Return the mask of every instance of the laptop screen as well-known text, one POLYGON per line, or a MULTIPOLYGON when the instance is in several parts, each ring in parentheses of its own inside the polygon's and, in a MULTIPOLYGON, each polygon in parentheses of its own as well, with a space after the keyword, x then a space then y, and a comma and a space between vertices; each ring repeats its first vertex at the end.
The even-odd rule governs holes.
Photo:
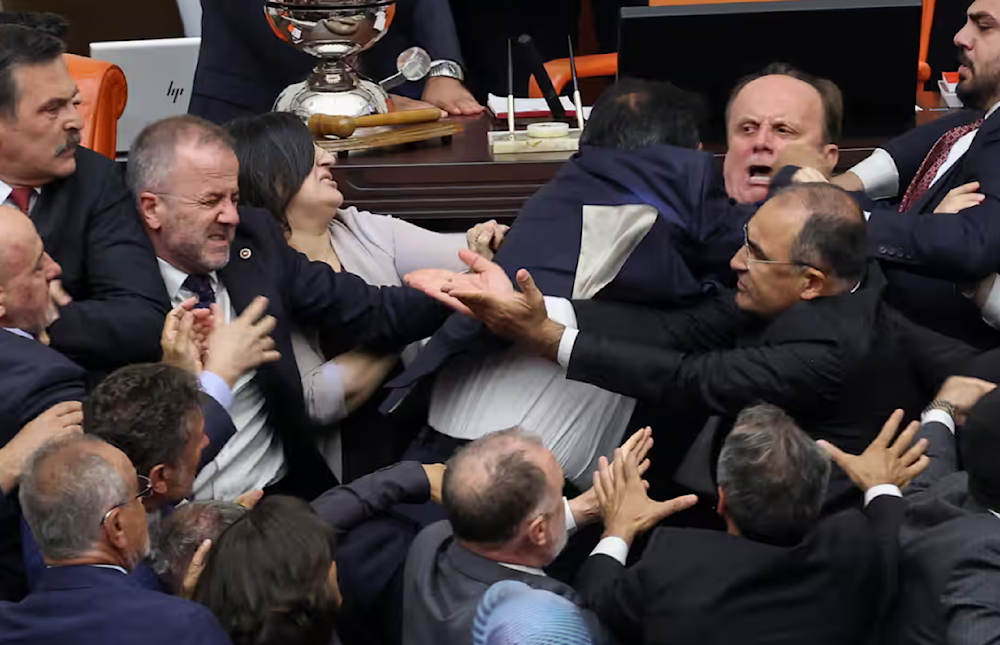
POLYGON ((787 1, 623 8, 620 24, 619 76, 671 81, 681 88, 702 94, 712 110, 702 137, 707 144, 725 142, 724 112, 731 90, 741 78, 775 62, 785 62, 815 76, 830 79, 840 87, 844 98, 844 138, 859 139, 897 135, 915 124, 915 98, 921 22, 921 0, 785 0, 787 1))

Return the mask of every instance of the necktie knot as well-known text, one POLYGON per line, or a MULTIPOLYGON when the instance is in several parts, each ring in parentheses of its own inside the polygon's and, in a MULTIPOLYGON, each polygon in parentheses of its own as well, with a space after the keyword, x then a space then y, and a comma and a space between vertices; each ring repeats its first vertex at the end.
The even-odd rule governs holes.
POLYGON ((30 202, 32 194, 35 191, 30 187, 19 187, 17 188, 13 188, 10 195, 10 199, 23 213, 28 214, 30 206, 30 202))
POLYGON ((189 275, 184 281, 183 286, 197 296, 199 301, 194 308, 209 308, 211 304, 216 303, 215 293, 212 287, 209 275, 189 275))

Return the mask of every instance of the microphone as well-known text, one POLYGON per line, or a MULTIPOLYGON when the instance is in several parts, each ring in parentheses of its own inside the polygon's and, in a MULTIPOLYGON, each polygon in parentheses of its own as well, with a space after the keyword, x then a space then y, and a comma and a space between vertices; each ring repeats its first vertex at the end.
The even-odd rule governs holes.
POLYGON ((551 79, 546 71, 540 54, 530 34, 522 34, 516 41, 522 47, 529 70, 536 80, 549 107, 554 120, 563 120, 566 116, 564 108, 552 84, 551 79))

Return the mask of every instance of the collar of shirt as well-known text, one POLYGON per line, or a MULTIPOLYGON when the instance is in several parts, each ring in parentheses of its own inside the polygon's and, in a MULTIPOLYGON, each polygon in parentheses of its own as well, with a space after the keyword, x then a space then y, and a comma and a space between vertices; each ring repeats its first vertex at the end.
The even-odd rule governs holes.
POLYGON ((499 565, 509 569, 543 577, 547 577, 547 574, 542 570, 537 568, 524 565, 506 563, 498 562, 499 565))
MULTIPOLYGON (((157 260, 162 278, 167 289, 168 295, 174 307, 178 304, 179 294, 184 282, 187 278, 189 274, 182 271, 161 258, 158 257, 157 260)), ((213 290, 217 292, 220 285, 217 273, 213 271, 209 275, 213 290)))
MULTIPOLYGON (((9 199, 11 194, 13 191, 13 187, 4 182, 0 179, 0 204, 4 203, 9 199)), ((41 189, 37 187, 33 189, 36 196, 40 195, 41 189)))
POLYGON ((4 330, 19 336, 32 340, 34 340, 33 336, 27 332, 18 328, 9 328, 3 327, 4 330))
POLYGON ((984 117, 984 119, 989 118, 993 113, 997 111, 998 108, 1000 108, 1000 102, 997 102, 987 111, 984 117))
POLYGON ((990 513, 998 518, 1000 518, 1000 513, 997 512, 991 509, 988 509, 990 513))
MULTIPOLYGON (((103 568, 108 569, 115 570, 125 575, 129 575, 128 571, 122 567, 117 565, 101 564, 95 564, 91 565, 88 565, 97 568, 103 568)), ((47 565, 46 568, 52 569, 54 567, 47 565)))

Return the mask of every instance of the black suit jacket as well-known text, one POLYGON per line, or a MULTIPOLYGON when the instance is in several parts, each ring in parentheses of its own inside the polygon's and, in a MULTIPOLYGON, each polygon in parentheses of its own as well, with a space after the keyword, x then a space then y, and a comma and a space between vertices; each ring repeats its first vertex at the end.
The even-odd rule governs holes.
POLYGON ((623 643, 706 645, 738 643, 854 645, 868 641, 873 633, 884 593, 890 592, 893 582, 882 577, 895 563, 894 541, 905 503, 898 497, 883 495, 875 498, 865 511, 850 510, 825 519, 801 542, 793 547, 771 545, 713 530, 658 528, 639 562, 628 570, 608 555, 592 555, 582 567, 576 586, 586 604, 623 643))
POLYGON ((268 313, 276 318, 277 324, 271 335, 281 356, 279 361, 257 368, 256 382, 264 395, 269 424, 280 433, 287 461, 287 475, 283 491, 311 499, 337 483, 315 446, 314 433, 316 429, 306 412, 300 374, 292 351, 291 332, 296 327, 318 329, 324 334, 330 351, 335 355, 360 345, 377 352, 394 352, 433 333, 448 314, 448 310, 415 290, 398 287, 377 288, 348 273, 338 273, 322 262, 312 262, 289 246, 271 214, 259 209, 245 209, 240 212, 241 222, 236 231, 229 263, 217 273, 236 311, 241 312, 258 296, 266 296, 270 301, 268 313))
POLYGON ((141 225, 133 197, 124 184, 120 168, 112 161, 81 146, 76 152, 77 170, 73 175, 43 187, 31 216, 50 256, 62 266, 62 285, 74 299, 70 305, 61 309, 60 318, 49 330, 53 347, 89 370, 104 372, 129 363, 160 360, 161 352, 159 342, 163 321, 168 309, 152 246, 141 225))
MULTIPOLYGON (((56 404, 67 401, 83 401, 86 391, 86 374, 83 369, 58 352, 34 340, 22 337, 0 328, 0 445, 6 445, 20 430, 37 416, 56 404)), ((0 600, 19 600, 28 592, 22 558, 20 534, 20 509, 15 491, 6 491, 6 501, 0 508, 0 600)))
MULTIPOLYGON (((275 36, 265 16, 262 3, 257 0, 213 0, 202 2, 202 39, 189 112, 220 124, 235 118, 270 111, 277 96, 287 86, 305 79, 318 62, 317 58, 298 51, 275 36)), ((447 0, 401 0, 396 3, 396 15, 386 35, 361 56, 362 72, 376 82, 396 72, 395 59, 404 49, 416 45, 427 50, 432 59, 446 59, 462 63, 455 26, 447 0)), ((419 96, 419 88, 404 86, 396 90, 419 96)))
MULTIPOLYGON (((985 324, 975 303, 961 295, 962 289, 1000 270, 1000 175, 994 171, 1000 162, 1000 116, 992 115, 980 128, 970 148, 927 192, 907 213, 899 213, 896 208, 880 206, 873 209, 869 223, 869 241, 872 255, 882 261, 888 280, 887 301, 920 324, 980 347, 1000 346, 1000 333, 985 324), (950 190, 973 181, 980 181, 980 192, 987 196, 983 203, 955 214, 936 216, 933 212, 950 190)), ((966 110, 947 116, 892 140, 882 147, 893 157, 899 172, 899 197, 905 192, 927 154, 942 134, 954 127, 968 123, 982 116, 981 112, 966 110)))
POLYGON ((799 303, 767 323, 736 309, 731 291, 694 308, 668 311, 591 301, 574 301, 579 332, 568 368, 568 377, 641 399, 654 401, 669 392, 715 415, 733 417, 744 407, 763 401, 785 408, 811 436, 831 441, 849 453, 861 453, 894 409, 901 408, 916 416, 942 379, 976 352, 961 343, 917 327, 882 302, 885 279, 873 262, 861 287, 854 292, 799 303))
POLYGON ((932 464, 907 490, 908 509, 900 534, 901 553, 900 591, 894 615, 893 642, 910 645, 927 645, 945 642, 955 645, 996 642, 1000 637, 1000 606, 996 591, 1000 581, 1000 520, 969 493, 966 473, 958 471, 958 460, 955 440, 950 430, 942 423, 930 422, 922 425, 919 436, 929 440, 928 453, 932 464))

